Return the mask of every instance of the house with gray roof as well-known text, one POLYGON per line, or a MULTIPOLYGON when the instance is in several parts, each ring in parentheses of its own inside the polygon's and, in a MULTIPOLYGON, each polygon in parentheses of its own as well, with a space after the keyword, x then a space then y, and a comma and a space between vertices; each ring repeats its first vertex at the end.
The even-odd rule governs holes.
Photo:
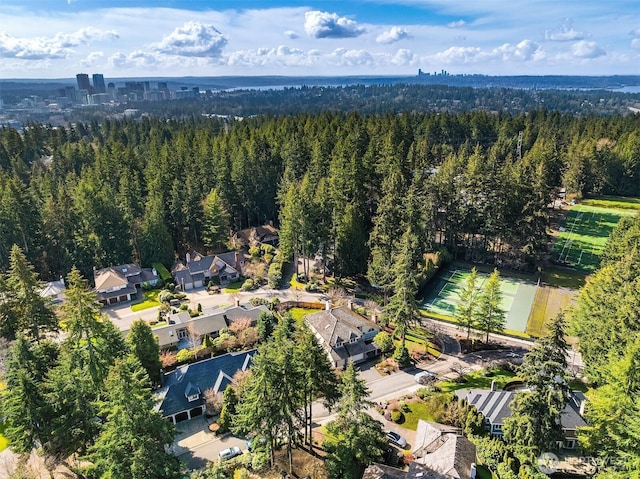
POLYGON ((46 283, 43 287, 39 292, 39 293, 42 298, 46 298, 54 304, 60 303, 64 301, 66 288, 65 283, 62 277, 59 280, 46 283))
MULTIPOLYGON (((503 391, 476 389, 462 389, 455 391, 457 398, 466 400, 468 404, 474 406, 485 417, 485 427, 493 436, 503 436, 504 419, 511 416, 510 404, 516 393, 515 391, 503 391)), ((583 415, 586 398, 581 391, 573 391, 570 396, 569 402, 563 411, 561 416, 562 428, 566 439, 560 446, 566 449, 574 449, 577 445, 577 429, 586 425, 583 415)))
POLYGON ((233 381, 233 376, 239 371, 247 371, 257 350, 231 353, 194 363, 181 366, 170 373, 165 374, 163 380, 163 387, 154 394, 158 401, 157 408, 164 417, 170 420, 175 424, 204 414, 205 410, 205 392, 210 389, 217 393, 222 393, 233 381))
POLYGON ((177 262, 172 269, 172 274, 178 286, 184 291, 206 286, 210 279, 217 279, 220 285, 225 285, 231 282, 238 280, 242 274, 244 266, 244 256, 242 252, 236 251, 232 251, 215 255, 202 255, 195 251, 186 254, 185 262, 177 262))
MULTIPOLYGON (((263 305, 256 306, 244 305, 238 305, 221 308, 217 307, 205 308, 200 316, 191 317, 187 311, 180 311, 167 317, 167 324, 152 329, 153 334, 157 337, 160 349, 167 349, 174 346, 180 349, 192 346, 188 343, 194 337, 199 339, 206 335, 214 338, 218 336, 221 330, 228 327, 234 322, 243 319, 248 319, 251 325, 255 325, 261 313, 265 312, 270 314, 269 309, 263 305)), ((123 330, 123 336, 127 335, 129 330, 123 330)))
POLYGON ((476 446, 463 435, 461 429, 437 423, 419 420, 413 452, 416 463, 424 465, 431 471, 441 474, 444 479, 471 479, 476 460, 476 446))
POLYGON ((334 367, 345 367, 349 361, 356 363, 362 362, 381 353, 373 341, 374 336, 380 332, 380 328, 373 322, 353 311, 351 304, 333 308, 327 305, 327 309, 305 316, 305 322, 318 339, 334 367))
POLYGON ((130 301, 135 298, 143 283, 147 282, 153 286, 157 283, 160 278, 157 272, 154 268, 142 268, 135 264, 130 263, 94 270, 94 278, 95 290, 97 294, 97 300, 104 305, 110 305, 122 302, 130 301))

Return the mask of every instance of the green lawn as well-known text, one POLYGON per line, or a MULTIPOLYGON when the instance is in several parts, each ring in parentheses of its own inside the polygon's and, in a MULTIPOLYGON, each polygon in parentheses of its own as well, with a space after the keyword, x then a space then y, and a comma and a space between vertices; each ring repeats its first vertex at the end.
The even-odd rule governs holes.
POLYGON ((566 288, 574 290, 580 289, 586 283, 586 273, 582 271, 576 271, 564 268, 552 268, 549 270, 544 272, 542 279, 544 283, 552 287, 561 288, 566 288))
POLYGON ((297 278, 295 272, 291 277, 289 283, 292 288, 300 290, 304 290, 305 289, 305 285, 304 284, 297 281, 297 278))
POLYGON ((225 286, 224 291, 226 293, 233 293, 238 292, 240 291, 243 284, 244 284, 244 280, 240 280, 235 282, 230 283, 225 286))
POLYGON ((483 370, 474 371, 463 376, 466 381, 462 382, 448 381, 443 381, 436 384, 441 391, 446 392, 451 392, 460 389, 489 389, 494 379, 497 383, 497 387, 500 391, 509 382, 515 378, 515 373, 501 369, 494 369, 491 376, 485 376, 486 369, 481 369, 483 370))
POLYGON ((315 309, 299 308, 295 307, 297 308, 292 308, 288 311, 292 316, 296 322, 300 322, 303 321, 304 317, 307 315, 322 311, 321 309, 315 309))
POLYGON ((451 394, 434 393, 425 397, 423 401, 407 403, 408 412, 403 412, 404 416, 404 422, 400 423, 401 426, 411 430, 417 430, 417 426, 420 419, 433 422, 438 422, 444 412, 445 406, 452 398, 451 394))
POLYGON ((154 289, 156 290, 144 291, 144 299, 137 303, 131 305, 132 312, 135 312, 154 307, 160 306, 161 304, 158 300, 158 295, 161 290, 154 289))

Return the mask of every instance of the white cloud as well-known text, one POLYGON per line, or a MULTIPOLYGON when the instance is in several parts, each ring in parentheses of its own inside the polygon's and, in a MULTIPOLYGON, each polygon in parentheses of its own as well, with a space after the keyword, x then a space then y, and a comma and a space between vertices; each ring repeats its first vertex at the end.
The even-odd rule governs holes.
POLYGON ((297 39, 299 36, 299 34, 295 31, 292 30, 288 30, 284 32, 284 35, 291 39, 297 39))
POLYGON ((156 55, 152 53, 137 50, 127 55, 121 52, 117 52, 108 59, 109 64, 118 69, 123 69, 145 67, 152 67, 159 64, 161 60, 156 55))
POLYGON ((635 29, 629 32, 629 35, 634 36, 640 36, 640 28, 636 29, 635 29))
POLYGON ((558 28, 550 30, 545 30, 545 38, 546 40, 562 42, 580 40, 584 39, 588 36, 585 32, 581 32, 576 30, 569 25, 565 24, 558 28))
POLYGON ((226 64, 232 66, 248 66, 293 67, 308 66, 314 64, 319 53, 316 50, 312 51, 307 51, 282 45, 275 48, 262 48, 233 52, 226 57, 226 64))
POLYGON ((78 30, 72 33, 58 33, 52 37, 14 37, 6 33, 0 33, 0 57, 9 58, 15 58, 27 60, 58 59, 67 58, 73 53, 73 48, 82 45, 90 44, 96 41, 118 39, 118 34, 114 31, 104 31, 89 27, 78 30))
POLYGON ((456 21, 448 23, 447 26, 449 28, 460 28, 465 26, 466 24, 466 23, 463 19, 456 21))
POLYGON ((410 32, 404 28, 393 26, 389 31, 385 31, 376 38, 376 43, 386 44, 390 44, 401 40, 411 38, 410 32))
POLYGON ((306 11, 304 27, 308 35, 317 38, 343 38, 356 37, 362 34, 366 31, 363 27, 358 26, 356 22, 345 17, 339 17, 336 13, 332 13, 320 11, 306 11))
POLYGON ((391 59, 390 62, 395 65, 400 66, 407 66, 414 65, 412 66, 418 65, 418 59, 416 55, 411 52, 411 50, 405 49, 399 49, 396 53, 391 59))
POLYGON ((376 63, 373 57, 369 52, 362 50, 339 48, 329 54, 329 61, 334 64, 341 66, 355 66, 372 65, 376 63))
POLYGON ((595 58, 606 55, 605 50, 598 46, 596 42, 590 41, 582 40, 573 44, 571 48, 571 52, 574 57, 583 58, 595 58))
POLYGON ((100 51, 96 51, 89 53, 86 58, 80 61, 80 64, 85 68, 93 66, 97 64, 104 56, 104 52, 100 51))
POLYGON ((460 64, 479 63, 491 61, 516 62, 538 61, 544 59, 546 55, 543 49, 536 43, 530 40, 526 39, 515 45, 507 43, 492 49, 484 49, 477 47, 451 47, 435 55, 438 60, 448 64, 460 64))
POLYGON ((166 36, 158 43, 151 45, 158 52, 166 54, 190 57, 221 57, 223 47, 227 44, 228 40, 225 36, 212 25, 202 23, 195 21, 188 21, 183 26, 177 28, 170 34, 166 36))
POLYGON ((631 48, 636 49, 640 49, 640 39, 638 38, 634 38, 631 42, 631 48))

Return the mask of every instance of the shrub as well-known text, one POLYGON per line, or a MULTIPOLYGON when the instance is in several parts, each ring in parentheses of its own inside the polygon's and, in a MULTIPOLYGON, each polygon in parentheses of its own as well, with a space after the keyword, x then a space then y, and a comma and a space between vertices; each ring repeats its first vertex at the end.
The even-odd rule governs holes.
POLYGON ((242 285, 241 290, 244 291, 249 291, 255 288, 255 285, 254 280, 249 278, 250 279, 246 279, 242 285))
POLYGON ((262 244, 261 247, 263 254, 269 254, 273 256, 276 250, 275 247, 269 244, 262 244))
POLYGON ((267 305, 269 304, 269 302, 266 298, 256 297, 251 297, 249 301, 252 306, 267 305))
POLYGON ((176 354, 176 358, 177 362, 181 363, 186 362, 193 360, 194 356, 194 352, 188 349, 182 349, 176 354))
POLYGON ((402 422, 404 418, 404 414, 399 410, 392 410, 391 413, 391 420, 396 423, 402 422))
POLYGON ((257 246, 253 246, 249 248, 249 253, 252 258, 257 259, 260 257, 261 252, 259 247, 257 246))
POLYGON ((173 352, 165 350, 163 350, 160 355, 160 358, 162 365, 163 368, 166 369, 175 365, 177 361, 176 354, 173 352))
POLYGON ((233 479, 249 479, 249 472, 247 469, 243 468, 239 468, 235 470, 233 475, 233 479))
POLYGON ((179 310, 182 311, 187 311, 188 309, 188 305, 186 304, 182 304, 179 306, 179 310))
POLYGON ((264 260, 266 264, 270 264, 272 261, 274 257, 272 254, 265 254, 263 257, 264 260))
POLYGON ((150 282, 146 281, 144 281, 141 286, 144 291, 149 291, 154 288, 153 287, 150 282))
POLYGON ((253 471, 258 472, 265 470, 269 463, 269 456, 267 451, 260 451, 253 453, 252 458, 251 467, 253 471))

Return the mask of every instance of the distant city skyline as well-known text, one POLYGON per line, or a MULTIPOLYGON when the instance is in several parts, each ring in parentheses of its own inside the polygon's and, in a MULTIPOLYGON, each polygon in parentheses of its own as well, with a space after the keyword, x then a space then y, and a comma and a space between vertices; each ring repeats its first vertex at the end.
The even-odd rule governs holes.
POLYGON ((640 8, 636 0, 604 2, 594 0, 574 1, 533 0, 528 2, 423 0, 319 0, 304 2, 297 0, 238 0, 234 2, 198 0, 179 2, 169 0, 38 0, 3 0, 0 38, 1 78, 72 78, 79 72, 101 72, 105 78, 253 75, 416 75, 419 68, 428 74, 445 70, 451 74, 520 75, 595 75, 640 74, 640 8))

